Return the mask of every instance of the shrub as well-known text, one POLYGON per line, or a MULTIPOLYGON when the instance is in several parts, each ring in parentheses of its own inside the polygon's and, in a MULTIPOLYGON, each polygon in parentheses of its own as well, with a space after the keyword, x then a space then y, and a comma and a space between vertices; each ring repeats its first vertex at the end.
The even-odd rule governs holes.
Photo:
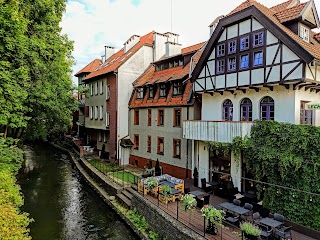
POLYGON ((240 222, 240 227, 242 231, 248 235, 257 236, 259 236, 261 232, 260 228, 257 226, 249 222, 242 222, 241 224, 240 222))

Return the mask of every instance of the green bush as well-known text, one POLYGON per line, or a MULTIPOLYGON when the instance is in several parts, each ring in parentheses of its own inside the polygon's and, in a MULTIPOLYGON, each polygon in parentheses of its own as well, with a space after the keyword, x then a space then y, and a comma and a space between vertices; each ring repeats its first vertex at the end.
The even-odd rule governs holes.
POLYGON ((137 228, 140 231, 144 233, 149 227, 149 225, 146 220, 144 216, 140 215, 136 209, 132 209, 134 210, 129 210, 128 217, 131 221, 137 228))
POLYGON ((154 240, 158 240, 159 238, 158 234, 157 233, 153 231, 149 231, 149 235, 150 239, 154 240))

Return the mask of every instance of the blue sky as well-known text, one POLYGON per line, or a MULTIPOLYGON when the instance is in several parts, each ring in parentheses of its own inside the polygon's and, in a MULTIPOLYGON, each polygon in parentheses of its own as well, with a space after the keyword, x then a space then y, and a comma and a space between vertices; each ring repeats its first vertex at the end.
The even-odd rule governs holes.
MULTIPOLYGON (((61 25, 64 33, 68 34, 69 38, 74 41, 74 50, 73 55, 77 63, 73 67, 74 74, 95 58, 100 58, 103 54, 105 45, 113 46, 117 49, 122 48, 125 41, 134 34, 143 35, 148 33, 154 30, 161 33, 171 31, 180 34, 179 40, 184 47, 208 40, 209 36, 209 30, 208 26, 217 16, 227 14, 245 0, 224 0, 222 5, 221 1, 213 0, 106 0, 68 0, 67 7, 61 25)), ((257 0, 261 3, 269 7, 285 1, 286 0, 257 0)), ((316 0, 316 7, 320 14, 320 1, 316 0)))

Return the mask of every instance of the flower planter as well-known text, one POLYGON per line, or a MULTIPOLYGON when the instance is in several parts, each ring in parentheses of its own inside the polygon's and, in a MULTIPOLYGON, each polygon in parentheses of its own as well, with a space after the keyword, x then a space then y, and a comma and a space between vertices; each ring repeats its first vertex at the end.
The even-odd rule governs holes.
POLYGON ((243 235, 245 238, 243 239, 254 240, 258 240, 258 237, 260 236, 256 236, 245 233, 243 233, 243 235))

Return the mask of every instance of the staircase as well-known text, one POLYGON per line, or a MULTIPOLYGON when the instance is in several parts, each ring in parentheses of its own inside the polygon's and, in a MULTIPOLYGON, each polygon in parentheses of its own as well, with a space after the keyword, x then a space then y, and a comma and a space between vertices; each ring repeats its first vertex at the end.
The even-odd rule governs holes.
POLYGON ((132 193, 137 191, 137 187, 136 185, 132 185, 131 187, 124 189, 120 194, 119 192, 116 196, 117 200, 121 203, 126 207, 130 209, 131 207, 131 199, 133 198, 133 194, 132 193))

